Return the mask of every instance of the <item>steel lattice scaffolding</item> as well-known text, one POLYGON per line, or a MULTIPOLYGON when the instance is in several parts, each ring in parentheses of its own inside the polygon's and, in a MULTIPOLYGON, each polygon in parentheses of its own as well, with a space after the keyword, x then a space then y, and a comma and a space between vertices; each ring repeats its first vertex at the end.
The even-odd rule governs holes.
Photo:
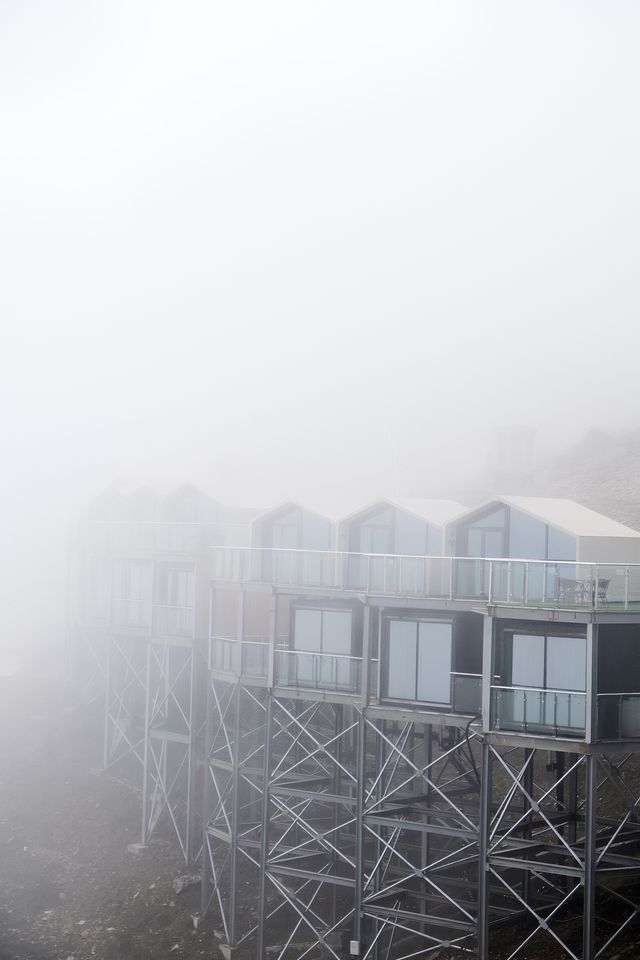
MULTIPOLYGON (((382 620, 365 597, 355 617, 360 661, 336 667, 332 653, 292 652, 292 611, 299 603, 294 592, 215 588, 210 642, 207 771, 203 909, 214 905, 221 918, 228 955, 281 959, 359 956, 368 960, 424 958, 443 950, 489 960, 497 930, 508 926, 512 958, 523 956, 537 938, 548 937, 573 960, 602 958, 638 916, 640 877, 640 753, 568 737, 523 736, 517 732, 493 732, 487 716, 434 710, 418 703, 402 706, 385 701, 380 683, 382 620), (260 894, 247 909, 247 890, 260 894)), ((345 609, 340 596, 304 597, 304 610, 345 609)), ((494 620, 484 613, 480 632, 491 638, 494 620)))
POLYGON ((192 640, 152 639, 147 644, 147 658, 145 688, 146 696, 143 776, 143 815, 142 842, 147 843, 164 816, 176 838, 185 861, 189 863, 195 858, 196 816, 197 806, 193 801, 198 719, 197 714, 196 677, 198 673, 198 648, 192 640))

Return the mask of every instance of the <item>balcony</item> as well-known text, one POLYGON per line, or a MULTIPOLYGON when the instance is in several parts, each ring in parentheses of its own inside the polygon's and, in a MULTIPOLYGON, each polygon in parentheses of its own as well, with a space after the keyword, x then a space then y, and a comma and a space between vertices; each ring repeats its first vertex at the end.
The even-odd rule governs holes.
POLYGON ((268 675, 269 657, 269 642, 264 638, 238 639, 214 636, 210 640, 209 666, 213 670, 231 674, 237 677, 242 677, 256 679, 266 679, 268 675))
POLYGON ((115 521, 90 521, 84 526, 81 534, 85 550, 90 554, 107 555, 125 557, 164 555, 175 556, 201 554, 212 544, 226 539, 229 532, 223 524, 207 522, 115 521))
POLYGON ((557 737, 570 737, 583 738, 585 734, 586 704, 586 693, 579 691, 553 690, 528 687, 511 687, 494 685, 491 689, 491 707, 492 729, 512 731, 557 737))
POLYGON ((148 600, 136 598, 115 597, 112 602, 112 608, 111 623, 113 628, 136 632, 148 631, 151 619, 151 605, 148 600))
POLYGON ((268 583, 284 588, 331 590, 382 596, 450 600, 520 606, 549 607, 572 610, 605 608, 616 610, 640 609, 640 564, 607 564, 509 559, 430 557, 332 552, 255 547, 249 548, 212 547, 212 578, 219 581, 268 583))
POLYGON ((275 656, 275 673, 274 682, 276 686, 292 687, 297 689, 326 690, 351 694, 360 694, 362 687, 362 658, 348 656, 287 649, 277 649, 275 656))
POLYGON ((163 604, 157 603, 154 606, 154 634, 159 637, 193 639, 194 621, 194 610, 193 606, 163 604))

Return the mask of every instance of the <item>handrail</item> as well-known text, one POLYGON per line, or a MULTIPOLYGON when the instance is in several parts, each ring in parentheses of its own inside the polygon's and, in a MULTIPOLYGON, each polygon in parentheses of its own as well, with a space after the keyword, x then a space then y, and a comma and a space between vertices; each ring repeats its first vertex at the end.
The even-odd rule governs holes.
POLYGON ((586 696, 586 690, 551 688, 543 688, 520 685, 507 685, 491 684, 491 689, 502 690, 511 690, 537 693, 564 694, 586 696))
POLYGON ((345 660, 359 662, 363 662, 363 657, 355 657, 353 656, 328 652, 307 651, 294 648, 279 648, 277 652, 282 653, 316 657, 323 658, 328 658, 345 660))
POLYGON ((548 566, 552 565, 589 568, 594 569, 598 567, 640 568, 640 562, 636 563, 624 561, 607 561, 603 563, 596 561, 582 561, 562 559, 535 559, 520 557, 488 557, 435 554, 431 555, 417 554, 380 553, 281 547, 249 546, 235 546, 227 545, 210 545, 209 549, 217 551, 233 551, 296 554, 314 554, 322 556, 376 558, 386 558, 392 560, 398 560, 405 559, 409 560, 480 561, 484 563, 513 563, 548 566))
POLYGON ((212 580, 235 582, 258 582, 388 596, 399 596, 525 606, 577 609, 597 609, 612 604, 627 610, 631 602, 640 603, 640 564, 558 560, 533 560, 517 558, 494 558, 375 553, 276 547, 233 547, 221 545, 212 547, 212 580))
POLYGON ((597 693, 597 698, 604 697, 640 697, 640 691, 629 691, 627 692, 611 692, 597 693))

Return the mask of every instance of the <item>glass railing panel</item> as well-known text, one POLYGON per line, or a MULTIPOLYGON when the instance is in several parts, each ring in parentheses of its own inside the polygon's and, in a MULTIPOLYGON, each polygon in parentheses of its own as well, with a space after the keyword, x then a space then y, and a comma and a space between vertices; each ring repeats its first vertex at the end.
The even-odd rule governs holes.
POLYGON ((457 558, 454 562, 454 570, 453 585, 454 597, 458 599, 487 599, 489 595, 490 579, 490 568, 488 560, 473 558, 457 558))
POLYGON ((476 715, 480 714, 482 702, 482 676, 475 674, 452 673, 451 679, 452 687, 451 697, 453 710, 460 713, 476 715))
POLYGON ((300 688, 333 690, 339 692, 356 693, 360 691, 362 660, 346 656, 287 650, 276 650, 275 681, 277 685, 300 688))
POLYGON ((598 737, 604 739, 640 739, 640 693, 631 693, 598 694, 597 703, 597 721, 598 737))
POLYGON ((112 601, 112 621, 115 626, 124 628, 135 629, 146 629, 150 626, 151 612, 151 607, 148 601, 139 599, 117 598, 112 601))
POLYGON ((556 606, 572 609, 640 604, 640 566, 508 559, 428 557, 261 548, 235 548, 213 547, 212 552, 212 577, 223 580, 268 582, 284 586, 320 587, 391 596, 412 596, 438 599, 444 597, 469 601, 478 600, 503 604, 556 606))
POLYGON ((266 677, 268 672, 269 644, 264 642, 242 641, 242 672, 244 676, 253 677, 266 677))
POLYGON ((189 639, 193 637, 194 615, 193 607, 162 604, 155 604, 154 632, 159 636, 189 639))
POLYGON ((220 637, 212 637, 210 640, 210 663, 211 669, 229 672, 237 673, 239 666, 239 648, 238 641, 233 639, 220 637))
POLYGON ((491 698, 492 729, 506 730, 555 736, 585 736, 586 696, 584 692, 564 691, 552 691, 527 688, 493 687, 491 698))

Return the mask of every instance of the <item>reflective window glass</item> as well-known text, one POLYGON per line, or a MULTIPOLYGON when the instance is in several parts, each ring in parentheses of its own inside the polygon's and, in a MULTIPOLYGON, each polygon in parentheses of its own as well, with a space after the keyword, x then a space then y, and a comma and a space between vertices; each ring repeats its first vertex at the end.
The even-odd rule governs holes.
POLYGON ((430 702, 449 703, 451 694, 451 660, 452 628, 450 623, 422 622, 419 624, 418 643, 417 699, 430 702))
POLYGON ((321 652, 322 620, 322 612, 319 610, 299 608, 295 611, 294 634, 294 648, 301 650, 305 650, 317 652, 321 652))
POLYGON ((544 523, 524 513, 512 508, 510 515, 510 546, 509 555, 516 558, 537 559, 542 560, 546 558, 546 527, 544 523))
POLYGON ((586 637, 548 636, 547 641, 547 658, 546 687, 553 689, 585 691, 586 686, 586 637))
POLYGON ((349 656, 351 652, 351 611, 338 611, 324 610, 322 617, 322 652, 349 656))
POLYGON ((512 684, 516 686, 527 686, 543 688, 545 675, 545 636, 518 634, 514 634, 512 652, 512 684))
POLYGON ((387 683, 387 695, 392 698, 414 700, 416 695, 416 677, 417 623, 414 621, 390 620, 389 626, 388 674, 387 683))

